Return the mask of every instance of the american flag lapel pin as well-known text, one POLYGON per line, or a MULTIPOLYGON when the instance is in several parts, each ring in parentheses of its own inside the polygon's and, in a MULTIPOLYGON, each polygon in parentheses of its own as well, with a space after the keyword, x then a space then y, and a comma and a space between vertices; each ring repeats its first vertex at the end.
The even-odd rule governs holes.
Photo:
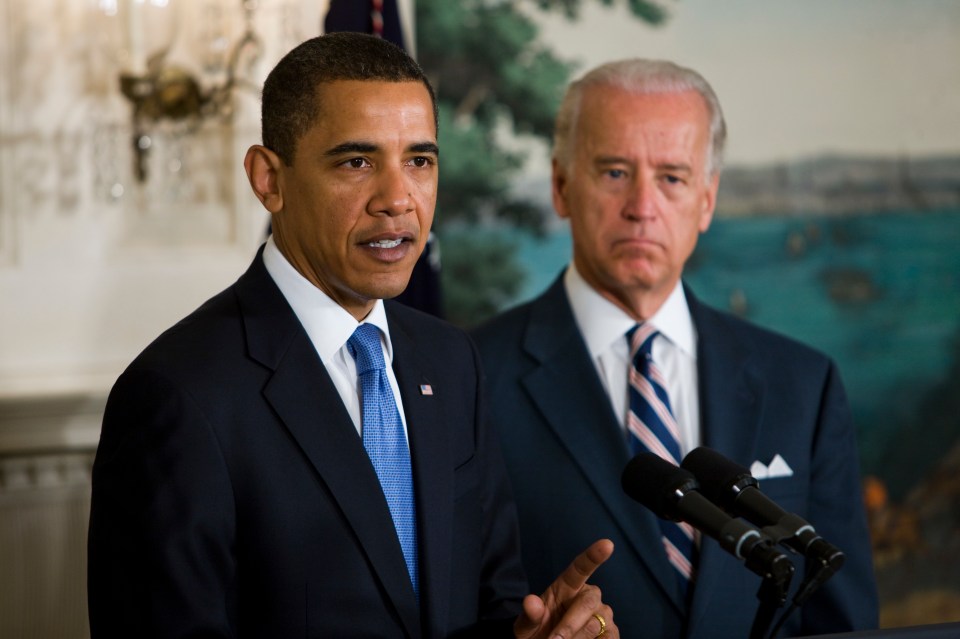
POLYGON ((433 391, 431 384, 422 384, 419 386, 420 394, 423 396, 433 396, 433 391))

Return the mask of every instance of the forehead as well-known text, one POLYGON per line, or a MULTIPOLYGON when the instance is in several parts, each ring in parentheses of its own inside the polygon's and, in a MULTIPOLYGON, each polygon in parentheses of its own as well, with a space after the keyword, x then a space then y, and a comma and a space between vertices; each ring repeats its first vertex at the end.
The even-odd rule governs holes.
POLYGON ((590 153, 596 152, 598 147, 612 147, 635 152, 639 149, 666 151, 699 151, 708 144, 710 123, 708 107, 702 97, 695 91, 648 93, 635 93, 618 87, 596 86, 585 89, 581 102, 575 134, 578 149, 590 153))
POLYGON ((426 87, 419 81, 390 82, 386 81, 340 80, 321 84, 317 90, 318 114, 313 126, 333 130, 375 126, 395 126, 420 129, 428 128, 432 136, 436 136, 432 100, 426 87))

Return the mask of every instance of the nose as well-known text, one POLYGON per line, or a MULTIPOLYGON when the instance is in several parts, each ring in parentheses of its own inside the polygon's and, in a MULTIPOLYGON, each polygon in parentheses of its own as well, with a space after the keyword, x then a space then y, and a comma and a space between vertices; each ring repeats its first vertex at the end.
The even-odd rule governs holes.
POLYGON ((656 186, 642 176, 636 176, 631 184, 623 208, 623 216, 627 219, 633 221, 640 221, 653 218, 656 211, 656 186))
POLYGON ((412 181, 405 173, 402 167, 385 167, 378 173, 376 189, 370 204, 371 212, 377 214, 384 214, 392 217, 408 213, 414 210, 414 200, 412 194, 412 181))

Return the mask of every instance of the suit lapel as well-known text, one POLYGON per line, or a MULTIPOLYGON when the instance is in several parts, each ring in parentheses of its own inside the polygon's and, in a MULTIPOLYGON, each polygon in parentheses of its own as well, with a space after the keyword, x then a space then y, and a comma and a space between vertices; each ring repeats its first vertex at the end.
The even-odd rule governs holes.
POLYGON ((237 292, 247 329, 248 348, 252 357, 274 371, 263 392, 265 397, 284 423, 330 491, 368 557, 377 576, 411 637, 421 637, 419 610, 390 514, 378 480, 360 439, 336 389, 307 335, 263 266, 259 253, 251 268, 237 283, 237 292))
MULTIPOLYGON (((739 340, 727 327, 727 323, 716 311, 704 306, 687 290, 687 299, 698 333, 698 367, 702 444, 714 449, 733 459, 751 459, 755 456, 764 392, 763 378, 751 365, 750 347, 739 340)), ((714 592, 722 586, 722 576, 730 563, 725 551, 714 541, 706 539, 702 545, 690 615, 689 636, 696 636, 714 592)), ((709 635, 708 628, 703 628, 705 637, 709 635)))
POLYGON ((560 277, 534 306, 524 339, 524 349, 541 364, 523 379, 524 387, 543 415, 548 426, 563 444, 568 453, 628 541, 633 551, 645 565, 668 597, 680 611, 683 607, 679 585, 663 551, 658 520, 649 510, 629 499, 622 490, 620 478, 629 456, 623 432, 576 325, 560 277))
POLYGON ((454 499, 454 481, 449 452, 449 431, 439 411, 440 403, 431 395, 421 393, 421 385, 430 385, 440 393, 444 390, 436 386, 443 381, 430 374, 416 352, 416 345, 412 337, 388 310, 391 336, 394 352, 394 371, 402 398, 409 434, 417 508, 421 579, 421 599, 425 608, 424 619, 431 619, 427 627, 445 628, 449 606, 449 569, 452 559, 452 506, 454 499))
POLYGON ((750 347, 739 340, 718 317, 718 313, 702 305, 688 292, 688 300, 698 333, 698 368, 702 440, 704 445, 714 448, 735 459, 749 459, 755 454, 765 385, 762 376, 752 365, 750 347))

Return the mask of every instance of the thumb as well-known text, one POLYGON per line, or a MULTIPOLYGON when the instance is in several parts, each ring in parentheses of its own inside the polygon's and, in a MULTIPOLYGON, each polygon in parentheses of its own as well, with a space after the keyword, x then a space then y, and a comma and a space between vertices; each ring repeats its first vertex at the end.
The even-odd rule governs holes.
POLYGON ((547 608, 541 598, 532 594, 528 594, 523 600, 522 605, 523 609, 514 624, 514 634, 517 639, 530 639, 536 636, 546 619, 547 608))

